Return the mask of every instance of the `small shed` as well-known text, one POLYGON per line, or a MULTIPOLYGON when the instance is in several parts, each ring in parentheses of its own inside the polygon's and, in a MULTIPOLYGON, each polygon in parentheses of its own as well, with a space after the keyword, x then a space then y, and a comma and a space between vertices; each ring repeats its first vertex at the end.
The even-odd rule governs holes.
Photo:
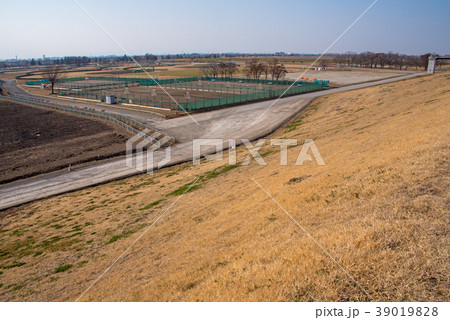
POLYGON ((116 96, 112 95, 106 95, 106 104, 116 104, 116 96))

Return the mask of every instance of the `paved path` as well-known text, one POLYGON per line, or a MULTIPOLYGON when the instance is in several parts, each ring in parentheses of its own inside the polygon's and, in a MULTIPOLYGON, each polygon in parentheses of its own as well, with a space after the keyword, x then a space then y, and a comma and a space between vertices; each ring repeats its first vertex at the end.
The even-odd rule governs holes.
MULTIPOLYGON (((411 74, 406 76, 326 90, 280 99, 276 104, 269 108, 273 101, 260 102, 193 115, 198 125, 189 117, 184 117, 161 121, 153 121, 153 125, 163 132, 175 137, 180 142, 170 148, 172 158, 163 166, 167 166, 192 160, 192 139, 196 138, 215 139, 246 139, 253 140, 265 136, 277 129, 307 106, 309 102, 318 97, 334 93, 348 91, 410 78, 421 74, 411 74), (260 119, 252 126, 253 121, 260 119)), ((125 158, 118 158, 99 164, 95 164, 77 169, 70 172, 55 173, 6 184, 0 186, 0 210, 32 201, 83 188, 139 174, 137 170, 126 165, 125 158)), ((165 156, 166 150, 157 150, 154 154, 154 163, 159 163, 165 156)), ((214 151, 210 148, 201 151, 206 154, 214 151)), ((148 117, 144 113, 141 117, 148 117)), ((228 148, 226 143, 223 148, 228 148)))

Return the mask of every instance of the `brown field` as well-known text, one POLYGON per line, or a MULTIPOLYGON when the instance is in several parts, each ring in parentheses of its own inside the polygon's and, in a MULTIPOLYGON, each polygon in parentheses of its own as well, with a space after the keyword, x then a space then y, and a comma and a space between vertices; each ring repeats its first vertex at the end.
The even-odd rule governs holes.
MULTIPOLYGON (((314 71, 313 67, 302 76, 310 79, 315 78, 322 80, 330 80, 330 85, 334 87, 356 83, 376 80, 406 74, 410 72, 387 69, 343 68, 339 68, 334 66, 330 66, 327 71, 314 71)), ((105 68, 101 70, 91 67, 83 67, 72 69, 64 76, 67 78, 97 76, 126 77, 148 78, 147 74, 143 72, 132 72, 138 69, 136 65, 128 63, 120 66, 105 68)), ((176 63, 173 65, 156 66, 154 72, 148 72, 151 76, 158 80, 163 79, 185 77, 198 77, 203 76, 201 69, 204 63, 190 63, 176 63)), ((285 78, 287 80, 295 80, 305 72, 307 68, 310 68, 314 59, 280 59, 285 62, 288 73, 285 78)), ((32 93, 45 96, 50 94, 50 89, 42 89, 25 86, 26 80, 36 80, 41 78, 37 75, 29 75, 18 80, 18 84, 32 93)), ((245 78, 245 64, 248 59, 227 59, 221 60, 237 62, 240 66, 237 73, 233 76, 238 77, 245 78)), ((24 71, 17 73, 6 73, 4 78, 11 78, 24 74, 24 71)), ((173 92, 181 102, 184 102, 184 95, 173 92)), ((223 95, 219 94, 215 96, 207 93, 207 98, 222 97, 223 95)), ((273 58, 262 58, 261 61, 269 61, 273 58)), ((147 99, 147 97, 141 96, 134 99, 147 99)), ((143 64, 144 68, 148 68, 148 64, 143 64)), ((117 91, 111 94, 117 94, 123 92, 117 91)), ((203 98, 197 97, 198 101, 203 98)))
POLYGON ((171 97, 180 103, 192 102, 193 101, 204 100, 221 97, 227 97, 227 92, 201 91, 194 91, 166 88, 164 85, 164 90, 158 87, 134 87, 128 88, 128 92, 124 89, 116 89, 105 91, 108 94, 113 94, 118 97, 130 99, 139 99, 137 103, 147 105, 147 100, 149 101, 148 104, 152 104, 151 101, 154 101, 156 105, 161 102, 165 104, 162 107, 168 107, 165 103, 171 103, 175 109, 176 105, 171 98, 171 97), (156 96, 152 96, 152 91, 155 90, 156 96), (189 92, 190 99, 187 99, 187 92, 189 92), (140 100, 146 101, 144 103, 140 100))
POLYGON ((0 99, 0 158, 0 183, 49 172, 73 165, 99 160, 125 153, 125 140, 130 136, 128 132, 119 127, 105 121, 95 120, 36 107, 32 107, 0 99))
MULTIPOLYGON (((112 67, 104 68, 102 70, 92 67, 83 67, 72 69, 66 75, 66 77, 106 76, 129 77, 149 77, 145 72, 132 72, 140 68, 133 63, 129 63, 124 65, 112 67)), ((148 72, 151 76, 157 79, 163 79, 179 77, 184 77, 203 76, 201 68, 205 63, 176 63, 171 66, 167 65, 161 66, 155 66, 155 71, 151 72, 148 72)), ((297 72, 303 68, 308 67, 313 60, 301 60, 297 61, 295 59, 291 60, 286 60, 286 67, 289 72, 297 72)), ((245 76, 244 68, 246 62, 250 59, 220 59, 223 61, 233 61, 240 65, 238 72, 234 75, 237 77, 241 77, 245 76)), ((21 78, 20 83, 23 84, 27 80, 35 80, 41 78, 37 75, 29 75, 21 78)), ((16 76, 24 75, 24 71, 20 72, 9 72, 5 74, 5 78, 13 78, 16 76)), ((262 61, 269 61, 273 58, 263 58, 262 61)), ((149 69, 147 64, 142 64, 145 69, 149 69)), ((211 61, 217 61, 217 59, 211 59, 211 61)))
POLYGON ((166 91, 175 99, 180 102, 188 102, 229 96, 243 94, 249 94, 256 93, 262 90, 286 88, 289 86, 271 85, 264 85, 241 83, 228 82, 210 81, 202 81, 200 82, 195 81, 172 85, 168 84, 162 85, 163 89, 158 86, 146 86, 128 87, 128 90, 124 88, 119 89, 105 90, 104 92, 115 94, 120 97, 135 96, 151 100, 153 99, 152 93, 154 89, 156 94, 153 100, 171 100, 164 91, 166 91), (188 91, 191 98, 190 100, 185 99, 188 91))
MULTIPOLYGON (((255 184, 254 179, 352 275, 374 300, 381 301, 449 301, 449 171, 450 72, 327 96, 317 100, 291 124, 273 134, 271 138, 297 138, 301 145, 288 149, 289 166, 279 166, 279 149, 266 144, 260 153, 268 165, 227 166, 227 161, 206 161, 200 166, 185 164, 159 171, 153 176, 143 175, 21 206, 0 213, 0 299, 4 301, 73 301, 162 214, 167 212, 80 300, 87 301, 365 301, 372 300, 255 184), (313 139, 325 161, 325 167, 310 161, 301 166, 293 166, 305 139, 313 139), (176 198, 198 177, 197 183, 180 198, 176 198)), ((241 161, 248 154, 242 146, 236 151, 241 161)))
MULTIPOLYGON (((82 67, 70 70, 65 76, 70 78, 75 77, 104 76, 121 77, 149 77, 145 72, 134 72, 132 71, 140 68, 133 64, 126 64, 121 66, 104 68, 102 70, 98 70, 98 68, 82 67)), ((153 77, 157 79, 164 79, 178 77, 203 76, 199 68, 203 64, 195 63, 183 64, 176 64, 172 66, 156 66, 154 72, 147 72, 153 77)), ((30 75, 28 76, 23 76, 19 81, 24 84, 24 81, 40 79, 39 75, 30 75)), ((16 76, 24 75, 23 70, 22 72, 6 73, 4 78, 13 78, 16 76)), ((143 68, 147 69, 148 65, 143 64, 143 68)))
POLYGON ((282 89, 287 89, 289 85, 281 85, 233 82, 200 80, 178 83, 149 86, 140 86, 135 83, 128 83, 127 88, 123 82, 92 80, 83 80, 85 81, 62 82, 57 85, 57 92, 68 97, 77 97, 95 100, 99 100, 106 95, 114 95, 118 97, 122 103, 132 103, 140 105, 155 106, 177 109, 177 104, 172 100, 174 99, 180 103, 185 103, 241 95, 259 93, 263 91, 282 89))

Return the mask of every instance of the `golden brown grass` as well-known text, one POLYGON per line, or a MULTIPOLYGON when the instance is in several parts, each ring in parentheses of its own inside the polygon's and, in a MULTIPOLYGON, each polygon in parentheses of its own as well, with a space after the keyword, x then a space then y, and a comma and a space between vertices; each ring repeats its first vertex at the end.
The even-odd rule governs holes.
MULTIPOLYGON (((257 166, 254 160, 249 166, 227 167, 225 161, 206 161, 200 166, 185 164, 159 171, 153 177, 144 175, 56 197, 1 212, 0 263, 2 267, 0 295, 1 300, 74 300, 160 215, 171 206, 184 186, 201 177, 193 190, 185 194, 81 300, 98 301, 345 301, 366 301, 371 299, 251 180, 256 179, 377 301, 449 301, 448 231, 449 193, 449 105, 450 99, 449 72, 330 96, 318 99, 294 122, 274 134, 272 138, 297 138, 301 145, 289 149, 289 166, 279 166, 279 149, 267 145, 261 149, 268 166, 257 166), (313 138, 326 163, 324 167, 310 162, 300 166, 293 166, 304 139, 313 138), (294 177, 311 176, 294 183, 287 183, 294 177)), ((238 159, 246 157, 244 148, 238 148, 238 159)))

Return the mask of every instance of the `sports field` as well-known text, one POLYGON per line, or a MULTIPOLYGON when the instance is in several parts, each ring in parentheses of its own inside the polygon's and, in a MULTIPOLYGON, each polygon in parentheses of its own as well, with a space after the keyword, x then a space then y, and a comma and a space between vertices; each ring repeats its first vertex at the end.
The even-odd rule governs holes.
MULTIPOLYGON (((169 79, 165 79, 157 81, 149 78, 85 77, 63 79, 56 86, 56 92, 60 95, 70 97, 88 99, 105 102, 108 95, 115 95, 118 103, 148 106, 173 110, 194 110, 206 108, 227 106, 273 98, 283 95, 291 95, 320 90, 327 86, 327 82, 314 79, 297 81, 256 80, 241 78, 218 78, 196 77, 169 79)), ((43 81, 27 81, 27 86, 38 86, 45 85, 43 81)))

